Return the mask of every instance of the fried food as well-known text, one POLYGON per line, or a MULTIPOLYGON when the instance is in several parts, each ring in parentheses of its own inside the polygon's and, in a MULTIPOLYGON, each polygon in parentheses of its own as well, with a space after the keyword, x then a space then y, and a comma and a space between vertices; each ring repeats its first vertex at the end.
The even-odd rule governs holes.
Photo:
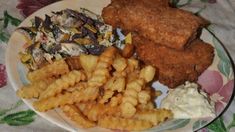
POLYGON ((93 73, 91 78, 88 81, 88 87, 99 87, 103 85, 108 79, 110 75, 109 76, 109 71, 110 67, 112 64, 115 56, 116 50, 114 47, 109 47, 99 56, 98 61, 98 62, 95 68, 96 69, 93 73))
POLYGON ((89 55, 81 54, 79 59, 82 67, 85 71, 89 72, 93 72, 96 66, 98 61, 98 57, 93 55, 89 55))
POLYGON ((122 92, 125 88, 126 82, 124 77, 122 76, 118 76, 120 77, 114 77, 110 78, 104 86, 104 89, 107 90, 115 91, 122 92))
POLYGON ((128 63, 127 67, 126 72, 131 73, 129 72, 134 72, 135 70, 139 70, 140 69, 139 62, 137 59, 130 58, 128 59, 128 63))
POLYGON ((122 56, 126 58, 128 58, 132 56, 133 56, 134 52, 134 45, 132 44, 125 44, 125 46, 123 50, 122 51, 122 56))
POLYGON ((72 86, 73 86, 77 83, 86 79, 86 77, 84 73, 80 71, 74 70, 70 72, 69 73, 64 75, 60 78, 56 80, 47 87, 41 94, 39 99, 44 99, 49 97, 54 96, 57 94, 63 92, 61 91, 67 89, 72 86))
POLYGON ((160 7, 163 8, 169 8, 169 0, 135 0, 135 2, 137 2, 141 3, 141 1, 143 5, 144 4, 146 6, 154 8, 160 7))
POLYGON ((86 117, 73 105, 64 105, 66 106, 62 106, 61 108, 65 115, 67 116, 78 125, 83 128, 88 128, 96 126, 97 125, 93 122, 87 119, 87 117, 86 117))
POLYGON ((56 79, 53 78, 48 78, 48 79, 35 82, 34 82, 31 84, 24 86, 21 88, 17 90, 17 96, 18 96, 25 99, 38 98, 41 94, 47 87, 49 85, 56 79))
POLYGON ((29 72, 27 76, 28 78, 31 82, 35 82, 40 80, 44 80, 44 79, 57 76, 65 74, 69 72, 69 68, 66 62, 63 59, 61 60, 56 61, 51 64, 45 66, 40 69, 33 71, 34 72, 29 72))
POLYGON ((97 66, 96 64, 96 69, 92 74, 91 78, 87 81, 87 87, 88 88, 77 91, 73 91, 72 93, 68 92, 63 93, 59 93, 55 96, 52 96, 48 98, 44 98, 38 101, 35 101, 33 104, 36 110, 37 109, 39 111, 45 111, 61 106, 68 104, 72 104, 76 102, 80 102, 85 101, 94 100, 98 97, 99 93, 99 87, 103 85, 108 80, 109 74, 109 67, 111 66, 115 56, 116 49, 113 47, 109 47, 99 56, 97 66))
POLYGON ((142 104, 147 104, 148 102, 151 98, 150 92, 149 94, 147 91, 143 90, 139 92, 138 95, 138 102, 140 102, 142 104))
POLYGON ((107 115, 110 116, 119 116, 121 115, 120 110, 121 109, 117 106, 113 107, 112 106, 98 103, 88 102, 89 103, 85 102, 87 103, 77 103, 76 106, 82 111, 84 115, 86 115, 88 119, 92 121, 96 121, 100 118, 102 118, 102 117, 107 115))
POLYGON ((87 88, 87 83, 85 82, 80 82, 74 85, 75 86, 69 87, 68 89, 64 89, 68 92, 70 92, 79 91, 83 89, 87 88))
POLYGON ((121 105, 122 100, 122 96, 123 98, 122 94, 117 94, 117 95, 112 97, 109 103, 110 106, 114 107, 119 105, 120 103, 121 105))
MULTIPOLYGON (((157 111, 158 116, 155 116, 156 111, 153 111, 154 105, 151 99, 151 92, 149 86, 149 82, 155 77, 155 68, 148 65, 139 65, 139 60, 132 58, 125 58, 113 47, 108 47, 100 56, 86 55, 84 54, 78 57, 73 57, 66 60, 68 65, 64 62, 62 62, 68 66, 71 71, 58 75, 52 74, 58 78, 48 78, 45 76, 45 80, 41 80, 24 87, 17 92, 20 97, 26 98, 41 97, 32 103, 36 111, 44 112, 56 108, 60 108, 66 116, 79 126, 83 128, 87 128, 94 127, 98 124, 102 127, 115 129, 128 130, 141 130, 149 128, 153 126, 153 123, 158 123, 165 120, 161 119, 168 115, 161 111, 157 111), (153 115, 154 119, 149 118, 153 115), (78 70, 71 70, 72 69, 80 69, 78 70)), ((47 67, 51 67, 55 63, 47 65, 47 67)), ((45 69, 43 71, 52 72, 50 70, 45 69)))
POLYGON ((137 36, 136 35, 133 39, 136 44, 137 53, 141 60, 145 62, 146 64, 150 64, 154 66, 158 69, 159 75, 158 79, 162 83, 172 88, 184 83, 186 81, 196 81, 199 75, 209 66, 210 66, 213 61, 214 55, 214 48, 210 45, 206 43, 199 39, 192 42, 192 43, 188 48, 183 51, 179 51, 168 48, 164 46, 156 45, 156 44, 141 37, 137 36))
POLYGON ((149 65, 147 66, 142 69, 141 68, 140 75, 139 74, 140 78, 142 78, 147 82, 148 82, 152 81, 155 75, 156 69, 152 66, 149 65))
POLYGON ((105 23, 109 24, 116 28, 116 27, 120 27, 124 30, 131 32, 136 32, 143 37, 152 41, 157 45, 163 45, 178 50, 182 50, 196 38, 199 29, 208 24, 201 18, 196 16, 189 12, 180 9, 172 8, 167 8, 160 6, 153 6, 158 4, 152 3, 153 0, 149 2, 144 2, 144 0, 113 0, 108 6, 104 8, 102 12, 102 16, 104 19, 105 23))
POLYGON ((156 125, 162 122, 164 122, 164 121, 173 117, 173 113, 169 110, 165 109, 144 109, 140 110, 137 110, 137 111, 133 118, 135 119, 147 121, 151 122, 154 125, 156 125))
POLYGON ((98 68, 109 68, 112 64, 116 55, 117 51, 117 50, 116 48, 111 46, 112 47, 109 47, 100 55, 97 66, 95 67, 98 68))
POLYGON ((103 104, 108 102, 111 97, 112 99, 113 94, 114 96, 114 91, 110 90, 105 90, 104 94, 99 101, 99 103, 103 104))
POLYGON ((34 102, 33 105, 35 109, 41 112, 44 112, 54 108, 69 104, 72 104, 78 102, 94 100, 96 99, 99 93, 99 89, 98 88, 94 88, 88 87, 88 88, 80 90, 81 91, 75 91, 71 93, 69 92, 67 92, 63 94, 61 93, 55 96, 47 98, 37 101, 34 102))
POLYGON ((146 104, 138 104, 136 108, 140 110, 145 109, 143 110, 150 109, 150 110, 156 108, 154 102, 152 101, 150 101, 146 104))
POLYGON ((88 86, 91 87, 99 87, 103 85, 108 79, 110 75, 109 74, 109 70, 105 68, 100 68, 102 69, 96 69, 98 70, 94 71, 91 77, 88 81, 88 86))
MULTIPOLYGON (((69 29, 70 35, 67 33, 54 37, 59 44, 61 42, 62 48, 54 49, 49 49, 52 47, 43 47, 42 54, 49 51, 54 52, 41 57, 46 58, 46 60, 51 63, 42 68, 38 67, 35 71, 28 73, 29 80, 32 81, 30 85, 25 86, 18 91, 18 95, 23 98, 36 98, 33 103, 33 107, 40 112, 44 112, 54 109, 61 109, 67 117, 71 119, 74 123, 83 128, 87 128, 94 127, 98 125, 105 128, 125 130, 131 131, 147 129, 159 124, 169 118, 173 118, 170 110, 161 109, 157 109, 154 105, 153 99, 154 97, 150 87, 151 81, 155 78, 155 74, 158 70, 153 66, 147 65, 139 61, 135 52, 135 44, 132 40, 132 36, 136 34, 136 32, 130 32, 122 38, 118 32, 116 34, 110 25, 98 23, 89 24, 92 20, 87 16, 66 8, 61 12, 57 12, 51 17, 53 22, 61 19, 56 16, 60 14, 71 15, 77 17, 83 17, 80 24, 85 25, 85 29, 81 29, 80 35, 80 26, 74 26, 75 28, 64 27, 69 29), (127 45, 121 51, 123 42, 127 45), (67 43, 66 39, 71 39, 71 43, 67 43), (84 44, 84 46, 78 45, 72 42, 84 44), (66 58, 61 60, 56 61, 59 57, 66 58), (96 44, 86 45, 93 41, 96 44), (60 50, 61 54, 57 54, 57 50, 60 50), (84 40, 81 35, 86 37, 84 40), (59 41, 62 37, 63 41, 59 41)), ((146 30, 146 32, 141 35, 146 37, 152 34, 158 35, 159 37, 150 37, 150 40, 156 42, 160 41, 165 45, 173 43, 179 44, 175 48, 181 48, 180 42, 186 43, 188 35, 194 33, 194 28, 199 27, 204 24, 198 24, 200 20, 192 22, 185 26, 185 30, 176 30, 182 21, 174 23, 171 20, 170 23, 174 25, 170 29, 163 32, 163 27, 169 25, 161 23, 168 21, 173 14, 169 13, 170 8, 168 4, 168 0, 112 0, 112 4, 103 11, 103 14, 107 13, 113 16, 114 11, 118 12, 117 17, 107 18, 111 16, 106 16, 105 20, 109 19, 113 19, 115 24, 119 21, 124 23, 118 23, 114 26, 121 26, 127 31, 135 31, 140 32, 146 30), (139 14, 148 16, 141 23, 139 14), (163 14, 167 16, 153 17, 157 13, 163 14), (169 41, 162 36, 174 36, 169 41), (134 21, 132 26, 129 22, 124 22, 129 19, 134 21), (147 27, 139 27, 148 23, 147 27), (159 20, 153 25, 152 21, 159 20), (128 15, 134 15, 126 18, 123 18, 128 15), (123 9, 123 11, 117 11, 116 9, 123 9), (126 12, 127 10, 127 14, 118 14, 126 12), (108 13, 108 9, 113 12, 108 13), (114 10, 107 8, 115 8, 114 10), (147 18, 151 20, 147 22, 147 18)), ((172 16, 177 20, 185 17, 187 13, 183 13, 179 11, 178 16, 172 16)), ((83 12, 88 12, 88 11, 82 8, 83 12)), ((103 19, 97 16, 97 20, 103 19)), ((59 23, 55 26, 63 25, 59 23)), ((50 17, 46 16, 48 21, 50 17)), ((90 14, 94 15, 91 11, 90 14)))
POLYGON ((117 72, 120 72, 124 70, 127 66, 127 62, 125 58, 121 57, 116 57, 116 58, 113 63, 112 65, 117 72))
POLYGON ((78 56, 71 56, 73 57, 69 57, 65 59, 65 60, 68 65, 70 70, 80 70, 82 67, 80 61, 80 57, 78 56))
POLYGON ((126 90, 125 90, 123 99, 121 104, 121 108, 122 116, 126 118, 132 117, 135 114, 136 110, 135 106, 138 104, 138 94, 141 90, 144 85, 144 80, 140 79, 137 79, 133 81, 128 83, 126 87, 126 90))
MULTIPOLYGON (((128 118, 134 115, 136 111, 136 108, 135 108, 138 103, 139 98, 140 99, 144 99, 139 103, 146 103, 147 105, 148 100, 151 98, 149 93, 144 91, 141 91, 142 87, 144 87, 145 83, 152 80, 155 74, 155 68, 148 66, 144 67, 140 72, 136 72, 136 78, 131 81, 129 81, 125 86, 125 79, 128 75, 127 76, 123 76, 121 75, 117 76, 120 72, 126 72, 131 75, 128 71, 133 71, 137 70, 138 64, 134 59, 128 64, 128 62, 126 68, 124 71, 122 70, 117 70, 117 69, 121 67, 115 68, 116 70, 113 78, 110 79, 104 86, 104 93, 103 97, 98 101, 103 104, 107 102, 111 97, 110 103, 114 106, 118 104, 119 99, 117 98, 113 98, 112 100, 112 95, 113 97, 114 93, 113 91, 122 92, 125 88, 126 87, 126 91, 125 89, 124 94, 120 107, 121 107, 122 116, 128 118)), ((119 58, 121 57, 116 57, 119 59, 115 59, 113 63, 115 64, 115 60, 121 59, 119 58)), ((126 61, 121 61, 124 62, 126 61)))
POLYGON ((153 127, 152 126, 152 123, 148 121, 132 119, 121 118, 119 117, 103 116, 105 117, 99 118, 98 122, 98 126, 100 126, 106 128, 112 129, 127 130, 138 131, 143 130, 149 128, 153 127))

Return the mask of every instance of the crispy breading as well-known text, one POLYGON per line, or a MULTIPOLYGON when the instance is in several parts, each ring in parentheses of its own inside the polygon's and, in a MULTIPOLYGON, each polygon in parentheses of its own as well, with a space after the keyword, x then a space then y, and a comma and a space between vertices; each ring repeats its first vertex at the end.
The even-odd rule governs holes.
POLYGON ((154 66, 158 69, 159 75, 159 81, 164 84, 165 84, 170 87, 173 88, 183 83, 188 80, 189 81, 196 81, 199 75, 206 69, 210 66, 213 60, 214 56, 214 48, 210 45, 206 43, 199 39, 192 42, 192 44, 183 51, 179 51, 162 46, 157 45, 154 43, 138 36, 136 36, 132 39, 134 39, 134 43, 136 44, 137 53, 141 60, 148 64, 150 64, 154 66))
POLYGON ((120 0, 116 1, 114 0, 111 4, 104 8, 102 12, 102 16, 104 19, 105 23, 112 25, 114 27, 120 27, 124 30, 138 33, 142 36, 149 39, 155 43, 163 45, 172 48, 180 50, 184 49, 190 42, 196 38, 199 28, 203 26, 207 25, 207 22, 203 19, 194 15, 190 12, 179 9, 173 8, 166 8, 161 6, 157 6, 158 4, 159 2, 152 3, 151 7, 151 2, 144 2, 141 0, 120 0), (156 6, 152 6, 155 4, 156 6))

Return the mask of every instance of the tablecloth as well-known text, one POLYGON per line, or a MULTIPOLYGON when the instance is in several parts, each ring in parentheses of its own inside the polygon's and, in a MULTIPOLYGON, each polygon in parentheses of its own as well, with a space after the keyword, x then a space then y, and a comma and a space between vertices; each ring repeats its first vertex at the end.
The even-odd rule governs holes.
MULTIPOLYGON (((33 12, 41 8, 59 0, 0 0, 0 131, 5 132, 10 132, 14 131, 21 132, 59 132, 66 131, 61 128, 57 126, 38 116, 23 103, 16 95, 12 87, 8 82, 7 79, 4 56, 7 45, 7 41, 17 25, 19 25, 22 20, 33 12)), ((212 24, 213 29, 215 34, 225 45, 234 60, 235 58, 235 0, 170 0, 176 7, 185 9, 193 12, 209 20, 212 24)), ((207 127, 200 130, 202 132, 235 132, 235 100, 233 100, 230 106, 223 115, 207 127)))

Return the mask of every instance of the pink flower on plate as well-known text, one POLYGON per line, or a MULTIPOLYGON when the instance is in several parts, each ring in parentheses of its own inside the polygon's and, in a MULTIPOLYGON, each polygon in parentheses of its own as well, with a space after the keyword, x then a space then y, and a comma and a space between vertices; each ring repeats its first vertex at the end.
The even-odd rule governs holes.
POLYGON ((7 83, 7 78, 5 65, 1 64, 0 65, 0 88, 6 85, 7 83))
POLYGON ((19 8, 21 13, 24 17, 26 17, 30 15, 34 12, 41 8, 57 1, 60 1, 58 0, 19 0, 19 2, 17 6, 18 10, 19 8))
POLYGON ((232 96, 234 85, 234 80, 229 80, 224 86, 223 83, 223 79, 220 73, 217 71, 205 70, 207 71, 203 72, 201 76, 199 77, 198 82, 201 86, 202 89, 209 95, 211 100, 215 102, 216 112, 218 114, 221 112, 229 101, 230 97, 232 96))

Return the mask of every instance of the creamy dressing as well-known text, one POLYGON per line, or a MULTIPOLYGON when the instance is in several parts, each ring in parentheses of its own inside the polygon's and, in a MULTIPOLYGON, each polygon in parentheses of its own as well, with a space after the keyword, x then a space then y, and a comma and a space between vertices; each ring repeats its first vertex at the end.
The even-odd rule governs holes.
POLYGON ((162 102, 161 107, 164 108, 171 109, 174 114, 174 118, 197 118, 210 117, 214 117, 215 115, 215 107, 213 102, 209 102, 208 99, 207 95, 205 92, 201 91, 198 90, 198 85, 195 83, 186 82, 185 85, 178 86, 177 88, 169 90, 169 92, 167 96, 162 102))

